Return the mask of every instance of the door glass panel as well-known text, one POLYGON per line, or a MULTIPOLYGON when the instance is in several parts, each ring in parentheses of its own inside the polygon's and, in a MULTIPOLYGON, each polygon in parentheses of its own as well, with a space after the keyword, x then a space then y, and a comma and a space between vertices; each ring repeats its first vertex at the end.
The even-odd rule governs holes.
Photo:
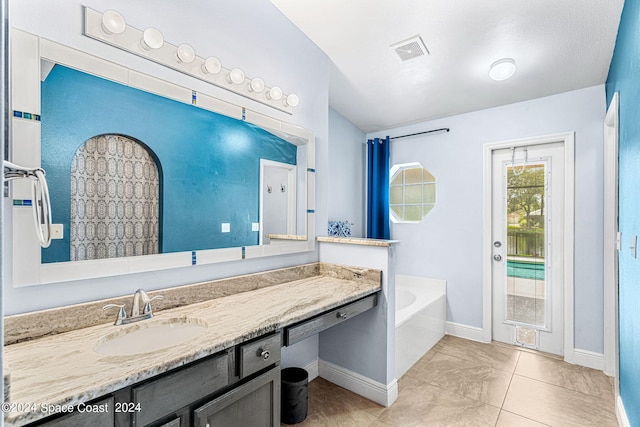
POLYGON ((525 166, 506 166, 506 177, 507 240, 506 303, 505 320, 541 328, 547 325, 546 310, 545 253, 545 215, 549 207, 545 195, 545 164, 532 164, 525 166))

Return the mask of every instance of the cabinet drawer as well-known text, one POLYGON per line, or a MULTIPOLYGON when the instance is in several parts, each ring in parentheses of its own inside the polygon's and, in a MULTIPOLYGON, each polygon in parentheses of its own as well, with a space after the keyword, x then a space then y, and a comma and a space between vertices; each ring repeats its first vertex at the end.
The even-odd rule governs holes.
POLYGON ((133 388, 133 401, 140 404, 141 410, 134 415, 134 426, 142 426, 166 416, 194 402, 207 396, 228 385, 229 381, 228 365, 229 361, 228 353, 224 353, 200 362, 139 386, 133 388))
POLYGON ((376 306, 377 304, 377 293, 356 301, 345 305, 285 329, 285 345, 289 345, 293 344, 351 318, 376 306))
POLYGON ((279 362, 281 357, 281 334, 279 333, 247 343, 239 346, 239 374, 240 378, 246 377, 267 367, 279 362))

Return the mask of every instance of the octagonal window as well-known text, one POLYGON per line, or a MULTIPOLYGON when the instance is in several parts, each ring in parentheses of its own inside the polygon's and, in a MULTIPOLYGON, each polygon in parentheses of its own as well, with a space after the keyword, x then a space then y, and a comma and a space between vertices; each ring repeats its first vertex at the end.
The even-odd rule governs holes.
POLYGON ((428 170, 424 169, 420 163, 409 163, 405 164, 394 165, 391 169, 390 190, 390 202, 391 218, 393 222, 410 223, 420 222, 424 216, 428 214, 435 205, 436 199, 436 179, 428 170))

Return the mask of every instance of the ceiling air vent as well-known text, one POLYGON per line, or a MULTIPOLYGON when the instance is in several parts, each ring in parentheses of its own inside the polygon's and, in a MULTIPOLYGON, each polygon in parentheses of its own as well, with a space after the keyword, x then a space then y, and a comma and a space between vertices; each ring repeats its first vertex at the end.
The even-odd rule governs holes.
POLYGON ((401 61, 405 61, 429 54, 429 52, 420 36, 417 35, 406 40, 393 44, 390 46, 397 54, 401 60, 401 61))

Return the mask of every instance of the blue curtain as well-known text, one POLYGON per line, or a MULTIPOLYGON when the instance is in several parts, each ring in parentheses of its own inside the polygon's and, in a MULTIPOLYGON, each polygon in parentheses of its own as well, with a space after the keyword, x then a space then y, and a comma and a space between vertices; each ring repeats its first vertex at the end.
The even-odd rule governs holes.
POLYGON ((367 142, 367 187, 368 191, 367 204, 367 238, 390 239, 389 184, 389 162, 390 154, 389 145, 390 143, 388 135, 385 139, 376 138, 367 142))

